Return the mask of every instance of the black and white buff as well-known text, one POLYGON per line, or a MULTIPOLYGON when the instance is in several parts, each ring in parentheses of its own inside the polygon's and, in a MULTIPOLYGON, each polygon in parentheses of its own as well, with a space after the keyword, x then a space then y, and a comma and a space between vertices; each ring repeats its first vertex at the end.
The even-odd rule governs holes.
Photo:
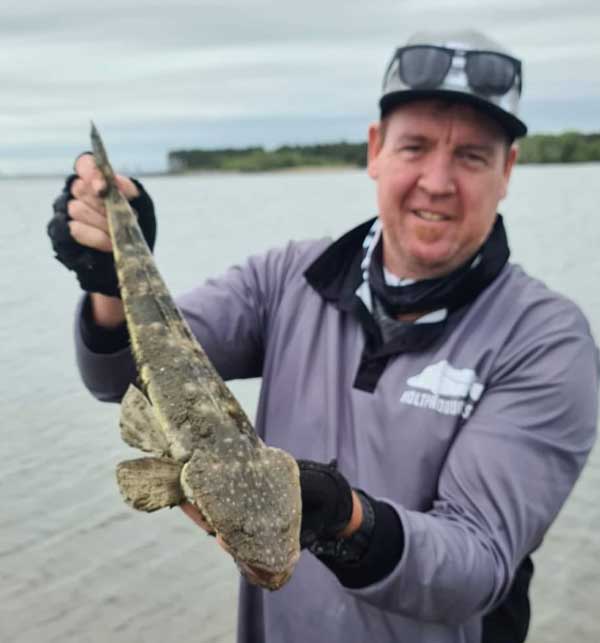
POLYGON ((380 220, 376 218, 363 243, 363 259, 361 265, 363 280, 356 290, 356 294, 372 314, 376 312, 379 303, 391 318, 408 313, 425 313, 416 320, 414 324, 433 324, 443 322, 451 312, 474 300, 498 275, 508 260, 510 253, 502 217, 498 214, 491 233, 475 255, 461 266, 444 277, 417 281, 410 279, 402 279, 390 273, 383 264, 381 236, 382 231, 380 220))

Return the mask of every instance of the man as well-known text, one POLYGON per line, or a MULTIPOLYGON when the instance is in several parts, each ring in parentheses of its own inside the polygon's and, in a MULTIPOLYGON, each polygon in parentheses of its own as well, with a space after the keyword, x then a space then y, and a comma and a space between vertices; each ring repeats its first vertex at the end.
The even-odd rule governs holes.
MULTIPOLYGON (((303 505, 302 542, 306 549, 288 585, 271 595, 241 581, 239 641, 372 641, 512 643, 525 640, 529 619, 528 587, 532 572, 530 558, 574 485, 594 441, 599 368, 598 353, 585 320, 576 306, 508 262, 509 251, 498 204, 506 193, 517 152, 513 141, 527 132, 517 113, 522 78, 520 62, 479 33, 419 34, 395 52, 384 78, 380 122, 369 127, 368 173, 376 182, 379 215, 333 242, 290 243, 180 297, 179 303, 191 327, 223 378, 262 376, 263 384, 255 428, 268 444, 286 449, 300 460, 303 505)), ((112 264, 105 216, 99 195, 103 187, 90 155, 80 157, 55 210, 49 229, 58 258, 75 272, 88 294, 79 308, 76 336, 78 360, 84 382, 99 399, 118 400, 135 374, 112 264)), ((121 176, 119 185, 137 210, 150 245, 154 242, 152 206, 141 185, 121 176)), ((196 509, 186 504, 183 510, 201 525, 196 509)))

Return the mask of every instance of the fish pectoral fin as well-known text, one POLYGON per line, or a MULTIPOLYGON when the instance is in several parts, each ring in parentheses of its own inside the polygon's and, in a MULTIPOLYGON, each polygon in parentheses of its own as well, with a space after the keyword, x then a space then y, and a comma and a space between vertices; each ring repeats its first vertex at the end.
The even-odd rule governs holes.
POLYGON ((160 458, 146 457, 122 462, 117 465, 116 472, 117 481, 121 494, 126 502, 135 509, 148 512, 152 512, 165 507, 172 507, 180 504, 185 500, 179 479, 183 465, 168 458, 160 458))
POLYGON ((152 406, 147 397, 134 385, 130 385, 121 403, 120 427, 122 439, 129 445, 140 450, 161 456, 170 454, 168 443, 152 406))

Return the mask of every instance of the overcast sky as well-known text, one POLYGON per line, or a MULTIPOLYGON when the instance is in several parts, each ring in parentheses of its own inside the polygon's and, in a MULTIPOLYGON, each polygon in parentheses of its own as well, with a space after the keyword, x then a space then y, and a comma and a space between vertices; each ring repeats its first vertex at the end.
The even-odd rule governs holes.
POLYGON ((92 118, 100 128, 116 166, 131 171, 164 169, 168 150, 189 147, 211 147, 364 140, 368 121, 375 118, 381 77, 390 54, 414 31, 426 28, 477 28, 503 43, 525 63, 525 87, 521 113, 533 132, 575 129, 600 131, 600 2, 596 0, 336 0, 102 0, 93 4, 79 0, 0 0, 0 173, 68 172, 73 155, 88 146, 88 122, 92 118))

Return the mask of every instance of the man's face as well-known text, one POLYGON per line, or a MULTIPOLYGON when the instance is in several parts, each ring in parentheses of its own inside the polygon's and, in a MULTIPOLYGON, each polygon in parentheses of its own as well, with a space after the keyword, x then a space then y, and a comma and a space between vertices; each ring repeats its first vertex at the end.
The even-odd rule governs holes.
POLYGON ((443 275, 458 267, 474 254, 491 231, 499 202, 506 193, 511 170, 516 158, 516 147, 506 148, 506 142, 498 125, 485 115, 465 104, 449 104, 434 100, 414 101, 397 109, 389 116, 383 141, 380 123, 370 126, 368 172, 377 183, 377 198, 383 233, 384 262, 387 269, 398 276, 420 279, 443 275))

